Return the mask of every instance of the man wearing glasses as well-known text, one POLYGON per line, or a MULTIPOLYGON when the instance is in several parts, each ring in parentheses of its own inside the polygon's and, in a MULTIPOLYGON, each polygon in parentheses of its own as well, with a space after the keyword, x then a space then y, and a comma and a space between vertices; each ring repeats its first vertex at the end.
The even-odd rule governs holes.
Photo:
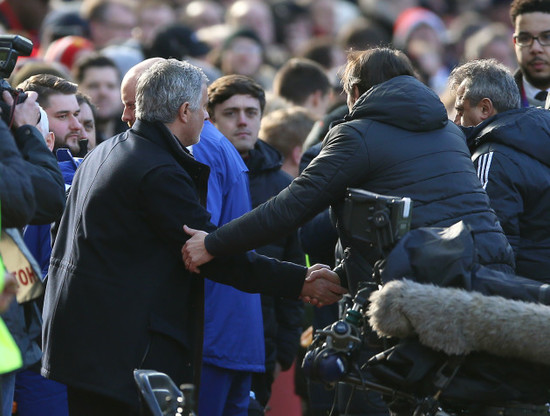
POLYGON ((519 70, 515 73, 515 78, 521 93, 523 107, 534 106, 544 106, 550 85, 550 2, 543 0, 514 0, 511 5, 510 14, 514 28, 514 42, 516 55, 519 66, 519 70))

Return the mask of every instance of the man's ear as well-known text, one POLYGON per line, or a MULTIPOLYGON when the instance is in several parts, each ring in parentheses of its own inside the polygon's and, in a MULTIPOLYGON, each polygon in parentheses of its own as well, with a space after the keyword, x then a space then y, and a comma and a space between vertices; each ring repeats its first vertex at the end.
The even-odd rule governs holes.
POLYGON ((48 133, 45 137, 45 141, 47 146, 50 151, 53 151, 55 142, 55 136, 53 132, 48 132, 48 133))
POLYGON ((354 85, 352 88, 354 102, 357 101, 360 96, 359 90, 357 85, 354 85))
POLYGON ((478 104, 478 106, 480 110, 480 115, 483 121, 493 116, 493 115, 497 114, 497 112, 494 107, 492 102, 490 98, 484 97, 478 104))
POLYGON ((178 112, 178 116, 181 122, 187 123, 189 119, 190 113, 189 102, 184 102, 180 107, 178 112))

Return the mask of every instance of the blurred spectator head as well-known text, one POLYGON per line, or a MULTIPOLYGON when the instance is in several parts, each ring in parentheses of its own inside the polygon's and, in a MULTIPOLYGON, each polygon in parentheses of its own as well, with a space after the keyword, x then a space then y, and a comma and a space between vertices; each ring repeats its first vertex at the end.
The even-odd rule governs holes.
POLYGON ((30 58, 25 60, 23 64, 15 69, 8 80, 11 85, 15 87, 27 79, 34 75, 41 74, 47 74, 54 75, 67 80, 72 81, 72 75, 70 74, 65 66, 57 62, 46 62, 42 59, 30 58))
POLYGON ((40 47, 43 55, 53 41, 68 36, 75 36, 85 38, 89 38, 89 30, 87 21, 82 18, 77 8, 67 6, 63 6, 52 10, 47 14, 42 24, 41 31, 41 42, 40 47))
POLYGON ((510 40, 512 36, 512 32, 509 27, 501 23, 493 23, 481 29, 468 38, 465 43, 464 54, 464 62, 481 59, 486 59, 493 58, 507 67, 511 70, 517 69, 517 62, 515 58, 514 48, 510 40))
POLYGON ((71 71, 75 62, 85 55, 94 51, 94 45, 89 39, 79 36, 66 36, 51 42, 44 54, 44 60, 47 62, 58 62, 66 66, 69 71, 71 71))
POLYGON ((193 0, 186 4, 182 9, 180 16, 180 20, 186 25, 196 31, 203 28, 221 24, 224 22, 224 13, 225 11, 223 7, 219 2, 212 0, 193 0))
POLYGON ((390 27, 393 26, 398 16, 406 9, 419 6, 419 0, 386 0, 382 1, 378 0, 358 0, 358 4, 364 16, 372 18, 390 27))
POLYGON ((275 40, 274 24, 272 11, 267 2, 260 0, 237 0, 228 7, 225 18, 227 24, 234 29, 250 28, 259 38, 264 46, 271 45, 275 40))
POLYGON ((398 49, 407 50, 411 41, 419 40, 427 43, 436 49, 441 50, 443 45, 447 42, 447 36, 445 24, 436 14, 424 8, 416 7, 407 9, 400 14, 395 22, 393 36, 393 46, 398 49))
POLYGON ((122 104, 120 96, 120 89, 121 77, 117 66, 111 59, 97 52, 86 56, 75 63, 73 74, 75 80, 79 86, 79 90, 90 97, 92 102, 97 108, 97 119, 102 121, 120 117, 122 110, 122 104))
POLYGON ((353 20, 340 30, 337 37, 339 43, 344 51, 355 50, 365 50, 374 47, 387 46, 391 41, 391 33, 382 25, 373 19, 362 17, 360 17, 353 20))
POLYGON ((154 39, 150 48, 145 50, 146 58, 155 57, 183 59, 188 56, 193 57, 202 57, 208 54, 210 49, 207 44, 199 40, 196 34, 192 29, 185 25, 180 23, 176 23, 159 30, 154 39))
POLYGON ((143 48, 149 48, 152 44, 157 33, 165 27, 176 22, 177 18, 176 12, 172 5, 171 0, 142 0, 138 2, 136 9, 137 25, 133 34, 143 48))
POLYGON ((216 59, 216 63, 224 75, 235 74, 243 75, 253 77, 258 73, 264 61, 264 48, 260 39, 255 32, 249 29, 241 29, 232 33, 226 38, 219 51, 216 59))
POLYGON ((273 84, 273 90, 274 94, 282 97, 294 104, 308 109, 316 119, 322 118, 326 112, 330 101, 331 85, 330 81, 323 67, 314 61, 304 58, 292 58, 278 70, 275 76, 273 84))
POLYGON ((279 151, 283 157, 283 165, 281 169, 294 177, 298 176, 299 170, 299 165, 302 154, 303 145, 315 122, 313 115, 306 109, 302 107, 292 106, 292 107, 275 110, 266 115, 262 120, 259 137, 279 151))
POLYGON ((313 35, 313 23, 309 11, 307 7, 294 0, 276 0, 271 3, 275 24, 276 42, 286 48, 290 55, 294 55, 313 35))
POLYGON ((100 49, 112 43, 120 43, 132 38, 132 32, 137 25, 137 19, 135 11, 135 3, 131 0, 83 0, 80 7, 81 16, 88 22, 90 33, 90 37, 96 48, 100 49))

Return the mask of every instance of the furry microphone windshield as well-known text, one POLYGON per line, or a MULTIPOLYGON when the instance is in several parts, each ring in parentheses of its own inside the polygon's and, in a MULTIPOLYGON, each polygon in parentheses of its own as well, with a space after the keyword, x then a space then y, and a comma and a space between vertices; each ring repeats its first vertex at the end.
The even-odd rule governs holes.
POLYGON ((371 327, 382 337, 406 338, 416 335, 422 344, 450 355, 463 355, 475 351, 484 351, 498 356, 519 358, 538 363, 550 364, 550 307, 539 304, 512 300, 496 296, 489 296, 454 288, 444 288, 428 284, 422 284, 407 280, 396 280, 388 283, 380 290, 373 293, 370 298, 371 303, 367 313, 371 327))

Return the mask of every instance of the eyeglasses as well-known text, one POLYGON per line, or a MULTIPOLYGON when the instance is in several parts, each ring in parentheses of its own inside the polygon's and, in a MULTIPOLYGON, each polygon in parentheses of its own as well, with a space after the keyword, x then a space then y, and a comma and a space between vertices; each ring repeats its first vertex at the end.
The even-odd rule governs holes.
POLYGON ((516 36, 515 34, 513 38, 517 46, 524 47, 531 46, 535 40, 539 40, 538 41, 541 46, 550 46, 550 31, 543 31, 538 36, 534 36, 529 33, 521 33, 516 36))

